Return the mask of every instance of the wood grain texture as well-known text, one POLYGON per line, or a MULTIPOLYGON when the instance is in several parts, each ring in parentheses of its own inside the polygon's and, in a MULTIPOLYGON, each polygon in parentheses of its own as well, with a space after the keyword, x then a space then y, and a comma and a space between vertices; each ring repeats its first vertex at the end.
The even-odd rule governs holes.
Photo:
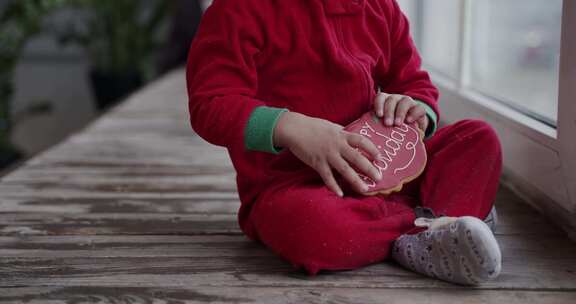
POLYGON ((334 304, 351 303, 373 304, 392 303, 404 304, 425 303, 458 304, 464 303, 471 304, 503 303, 510 304, 548 304, 569 303, 573 302, 573 293, 558 291, 554 292, 533 291, 535 292, 469 290, 459 289, 386 289, 352 288, 270 288, 262 287, 240 288, 230 288, 206 287, 200 288, 182 286, 173 288, 135 287, 99 287, 90 289, 73 287, 56 288, 52 287, 42 288, 6 288, 0 298, 0 303, 12 303, 18 301, 34 304, 47 302, 56 304, 71 303, 172 303, 176 304, 191 303, 259 303, 282 304, 323 304, 330 303, 334 304), (38 299, 40 294, 43 300, 38 299))
POLYGON ((576 248, 554 224, 540 216, 506 188, 501 188, 496 199, 501 221, 496 234, 504 255, 504 270, 498 280, 473 288, 466 288, 427 278, 405 270, 391 262, 385 261, 355 271, 321 272, 318 276, 309 277, 269 251, 263 245, 247 239, 238 228, 236 213, 240 205, 236 191, 234 170, 225 150, 208 144, 189 129, 183 71, 176 71, 141 91, 68 140, 32 159, 0 180, 0 303, 389 303, 573 303, 576 298, 576 248))

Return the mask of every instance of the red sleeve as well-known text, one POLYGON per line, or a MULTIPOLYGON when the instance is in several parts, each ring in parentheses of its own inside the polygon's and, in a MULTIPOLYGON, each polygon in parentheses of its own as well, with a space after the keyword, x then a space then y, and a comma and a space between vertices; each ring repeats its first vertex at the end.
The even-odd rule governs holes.
POLYGON ((376 79, 383 92, 394 94, 402 94, 424 102, 430 106, 439 117, 438 101, 438 89, 433 85, 427 72, 421 69, 421 59, 410 34, 409 23, 395 0, 386 0, 382 2, 386 16, 390 38, 389 48, 383 51, 383 55, 376 68, 376 79))
POLYGON ((203 16, 199 30, 190 48, 187 66, 187 82, 189 102, 190 121, 193 129, 203 138, 209 142, 218 145, 228 147, 236 145, 243 145, 244 130, 250 115, 255 107, 264 105, 264 102, 254 99, 257 89, 257 77, 255 63, 255 57, 258 53, 263 43, 263 36, 253 10, 258 8, 240 1, 216 0, 203 16))

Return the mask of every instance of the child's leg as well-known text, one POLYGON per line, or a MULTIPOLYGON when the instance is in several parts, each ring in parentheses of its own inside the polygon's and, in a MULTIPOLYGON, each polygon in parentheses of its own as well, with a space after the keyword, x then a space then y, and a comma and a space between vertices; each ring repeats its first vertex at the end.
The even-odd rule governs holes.
POLYGON ((262 194, 253 207, 250 218, 257 232, 259 239, 275 252, 298 267, 304 267, 311 275, 321 269, 330 270, 352 269, 383 260, 388 256, 391 243, 401 235, 412 231, 422 231, 414 228, 413 202, 409 198, 419 186, 422 205, 431 208, 437 215, 442 214, 450 216, 472 215, 484 219, 490 210, 496 193, 501 166, 501 153, 497 137, 488 125, 479 121, 467 120, 445 127, 426 143, 429 156, 429 161, 426 171, 422 177, 406 186, 402 193, 388 196, 379 195, 371 197, 353 196, 339 197, 330 191, 319 181, 310 182, 304 176, 301 183, 278 191, 262 194))
POLYGON ((319 181, 303 181, 299 184, 271 193, 264 194, 254 205, 250 219, 256 229, 259 239, 276 253, 289 261, 298 268, 303 267, 312 275, 321 270, 339 270, 352 269, 383 260, 388 255, 391 243, 399 236, 413 228, 414 215, 409 197, 395 196, 394 200, 384 198, 380 196, 374 197, 351 196, 339 197, 329 190, 319 181))
POLYGON ((440 129, 426 144, 429 157, 427 168, 421 180, 420 187, 420 198, 423 206, 432 209, 436 215, 459 216, 469 215, 484 219, 490 211, 493 205, 498 187, 502 164, 502 159, 500 143, 493 129, 484 122, 476 120, 464 120, 440 129))
POLYGON ((429 160, 426 171, 418 181, 410 185, 411 189, 420 186, 420 199, 423 206, 432 209, 436 215, 445 215, 455 217, 450 219, 444 217, 433 221, 440 227, 425 229, 418 228, 398 238, 394 244, 392 258, 407 268, 426 275, 461 284, 477 284, 497 277, 501 268, 501 253, 497 242, 488 226, 477 218, 484 219, 492 207, 498 186, 501 167, 501 152, 498 139, 491 127, 481 121, 465 120, 443 128, 431 139, 426 143, 429 160))

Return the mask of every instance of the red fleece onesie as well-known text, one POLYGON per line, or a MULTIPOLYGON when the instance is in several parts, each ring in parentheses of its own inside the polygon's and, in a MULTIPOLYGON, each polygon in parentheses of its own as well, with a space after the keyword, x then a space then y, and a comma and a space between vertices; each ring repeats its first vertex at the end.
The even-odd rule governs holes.
POLYGON ((298 267, 304 266, 311 274, 323 269, 351 269, 382 260, 387 256, 391 242, 400 235, 413 230, 414 206, 421 205, 450 216, 471 215, 483 218, 488 214, 496 193, 501 166, 500 146, 494 131, 483 122, 467 120, 441 129, 426 142, 429 164, 421 177, 407 185, 401 193, 385 196, 363 197, 345 188, 345 198, 338 197, 324 186, 319 175, 287 150, 277 154, 248 150, 245 144, 245 128, 254 109, 264 106, 282 108, 345 125, 372 109, 377 88, 386 93, 407 95, 425 103, 437 114, 437 90, 432 84, 427 73, 420 68, 421 61, 410 36, 408 22, 394 0, 216 0, 206 13, 190 50, 187 75, 191 124, 195 131, 207 141, 227 148, 237 173, 237 185, 242 204, 239 213, 239 225, 250 238, 259 240, 298 267))

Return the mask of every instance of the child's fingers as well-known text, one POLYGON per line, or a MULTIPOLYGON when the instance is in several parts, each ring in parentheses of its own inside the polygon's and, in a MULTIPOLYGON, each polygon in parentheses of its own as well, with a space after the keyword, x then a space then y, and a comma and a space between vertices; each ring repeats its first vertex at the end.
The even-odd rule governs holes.
POLYGON ((316 169, 317 171, 320 175, 323 181, 328 188, 339 196, 341 197, 343 196, 343 192, 333 176, 333 173, 329 164, 325 162, 317 168, 316 169))
POLYGON ((388 94, 383 93, 379 93, 375 98, 374 103, 374 108, 375 112, 378 117, 383 117, 384 115, 384 105, 388 94))
POLYGON ((394 123, 394 119, 396 108, 398 103, 402 97, 401 95, 388 95, 385 102, 384 107, 384 122, 386 126, 392 126, 394 123))
POLYGON ((350 133, 347 137, 347 141, 350 146, 358 148, 364 151, 370 155, 373 159, 377 159, 380 155, 380 152, 374 143, 363 136, 358 134, 350 133))
POLYGON ((411 123, 420 119, 421 117, 426 115, 426 112, 424 108, 420 106, 415 106, 411 108, 410 109, 407 115, 406 120, 407 123, 411 123))
POLYGON ((380 171, 361 153, 352 147, 348 147, 342 151, 342 156, 348 163, 353 165, 357 170, 364 175, 369 177, 376 181, 381 179, 380 171))
POLYGON ((331 166, 346 180, 359 192, 366 192, 368 189, 367 185, 364 183, 358 174, 349 164, 349 163, 339 155, 332 157, 329 161, 331 166))
POLYGON ((411 98, 404 96, 398 103, 396 107, 395 117, 394 124, 398 126, 404 123, 407 114, 410 109, 415 106, 414 102, 411 98))
POLYGON ((425 115, 418 119, 417 121, 419 128, 424 132, 426 132, 429 122, 429 120, 427 116, 425 115))

